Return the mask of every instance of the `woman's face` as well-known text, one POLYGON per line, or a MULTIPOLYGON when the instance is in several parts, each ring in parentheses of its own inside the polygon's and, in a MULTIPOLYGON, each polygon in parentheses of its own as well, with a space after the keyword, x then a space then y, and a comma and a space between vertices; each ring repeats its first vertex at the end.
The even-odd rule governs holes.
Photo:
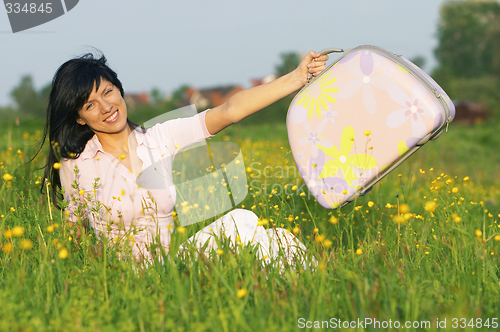
POLYGON ((105 79, 101 79, 99 88, 96 92, 95 83, 88 100, 78 112, 78 116, 77 123, 84 125, 88 125, 94 133, 105 133, 109 134, 121 132, 127 127, 127 110, 125 102, 121 95, 120 90, 111 83, 105 79))

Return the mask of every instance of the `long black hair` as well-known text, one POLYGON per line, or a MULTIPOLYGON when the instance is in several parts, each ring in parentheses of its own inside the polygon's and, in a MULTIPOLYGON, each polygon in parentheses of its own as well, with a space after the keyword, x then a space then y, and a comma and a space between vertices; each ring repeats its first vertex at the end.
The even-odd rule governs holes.
MULTIPOLYGON (((39 153, 48 135, 49 143, 49 151, 47 161, 44 167, 44 176, 51 184, 51 195, 56 206, 58 207, 57 200, 62 199, 58 190, 61 186, 59 171, 53 167, 54 163, 59 162, 61 158, 78 158, 83 151, 88 141, 93 137, 94 133, 87 125, 77 124, 78 112, 88 100, 94 86, 98 90, 102 79, 106 79, 119 89, 123 98, 124 92, 122 85, 114 71, 108 67, 106 58, 99 50, 96 55, 89 53, 70 60, 61 65, 54 75, 46 115, 43 137, 38 151, 35 156, 39 153)), ((42 193, 44 188, 44 182, 42 181, 42 193)), ((128 125, 133 125, 130 121, 128 125)))

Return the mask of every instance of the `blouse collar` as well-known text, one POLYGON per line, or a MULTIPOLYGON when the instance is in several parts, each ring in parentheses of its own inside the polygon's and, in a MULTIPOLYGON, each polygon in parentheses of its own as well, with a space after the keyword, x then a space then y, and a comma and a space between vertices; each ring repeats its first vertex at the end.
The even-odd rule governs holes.
MULTIPOLYGON (((96 134, 87 142, 84 150, 80 156, 82 160, 94 158, 98 152, 105 153, 99 140, 96 134)), ((142 145, 148 148, 158 148, 158 143, 147 134, 147 131, 145 131, 140 127, 138 127, 133 130, 138 145, 142 145)))

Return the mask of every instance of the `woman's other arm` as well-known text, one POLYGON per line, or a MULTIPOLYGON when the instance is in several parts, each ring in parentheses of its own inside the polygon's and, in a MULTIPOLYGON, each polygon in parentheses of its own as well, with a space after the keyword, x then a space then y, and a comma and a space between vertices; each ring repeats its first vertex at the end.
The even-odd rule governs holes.
POLYGON ((208 111, 205 117, 206 125, 209 133, 213 135, 230 125, 239 121, 252 114, 257 112, 297 90, 303 87, 307 82, 307 75, 310 73, 315 76, 325 69, 325 63, 328 58, 327 54, 322 56, 316 52, 310 51, 302 60, 298 67, 293 71, 271 82, 239 92, 233 96, 225 103, 208 111))

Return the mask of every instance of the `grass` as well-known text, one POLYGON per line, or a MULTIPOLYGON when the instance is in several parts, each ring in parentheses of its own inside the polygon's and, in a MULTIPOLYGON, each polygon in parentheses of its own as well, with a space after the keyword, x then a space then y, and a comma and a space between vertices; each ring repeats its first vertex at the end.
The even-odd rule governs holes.
MULTIPOLYGON (((306 326, 333 327, 341 321, 376 320, 383 322, 408 321, 422 327, 407 330, 438 330, 437 322, 446 319, 448 329, 464 327, 468 330, 482 326, 477 330, 495 330, 493 321, 499 324, 500 284, 499 277, 500 227, 500 179, 497 122, 479 124, 469 127, 452 124, 447 133, 424 147, 379 184, 367 195, 339 210, 327 210, 301 193, 305 188, 301 179, 292 173, 293 163, 283 123, 267 123, 254 119, 226 129, 212 140, 235 142, 241 146, 246 164, 252 168, 248 180, 252 193, 239 205, 270 221, 269 226, 285 227, 295 232, 318 262, 317 267, 275 268, 257 260, 252 247, 242 247, 237 251, 227 243, 222 243, 222 255, 177 257, 174 250, 151 264, 141 264, 119 257, 117 246, 97 240, 92 233, 85 234, 79 244, 75 245, 74 230, 64 224, 65 214, 48 205, 47 196, 39 193, 42 158, 26 165, 35 150, 41 127, 36 121, 16 125, 10 120, 5 124, 4 139, 0 143, 0 173, 13 175, 0 180, 0 331, 204 331, 294 331, 306 326), (428 320, 431 327, 422 328, 428 320)), ((174 231, 171 246, 176 247, 203 226, 196 224, 188 227, 186 232, 174 231)), ((367 330, 377 329, 371 324, 362 326, 367 330)))

